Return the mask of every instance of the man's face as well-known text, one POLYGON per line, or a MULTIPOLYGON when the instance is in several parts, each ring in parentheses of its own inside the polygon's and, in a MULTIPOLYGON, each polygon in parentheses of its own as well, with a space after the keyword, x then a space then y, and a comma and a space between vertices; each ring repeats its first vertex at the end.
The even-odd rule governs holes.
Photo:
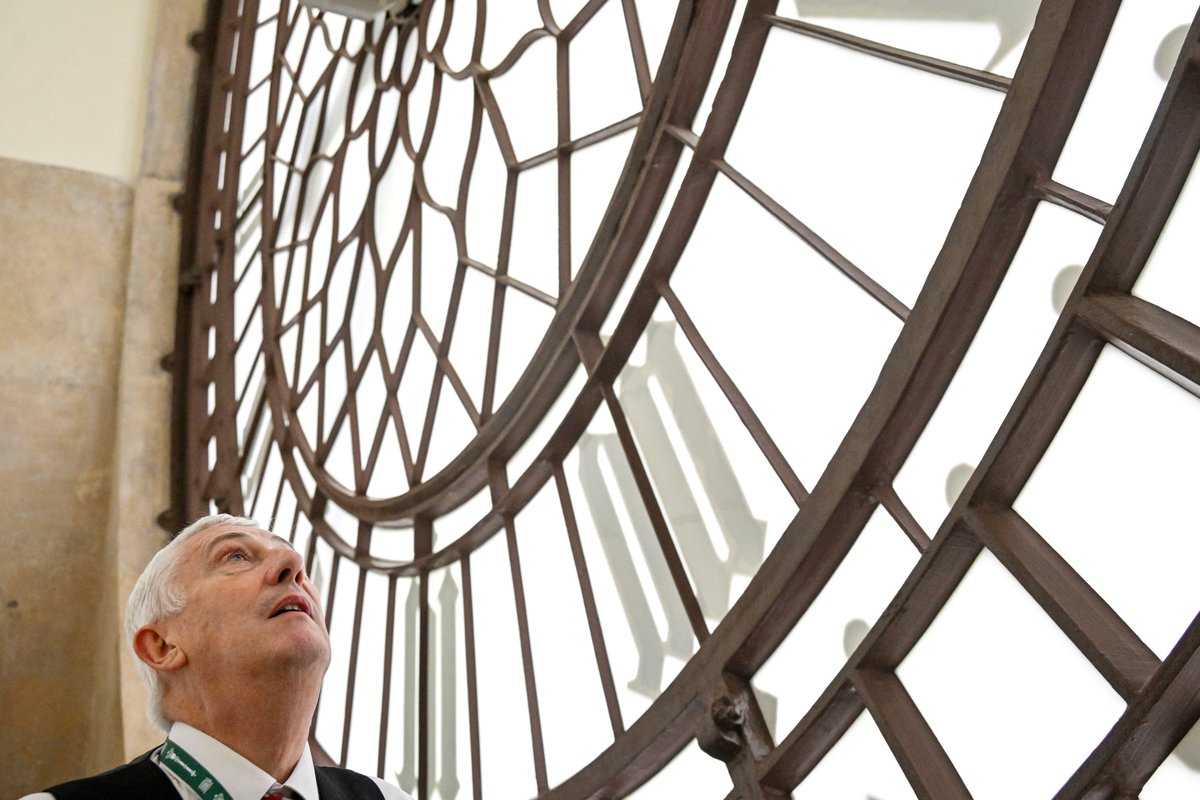
POLYGON ((236 525, 218 525, 195 534, 186 541, 176 575, 187 596, 185 608, 167 622, 172 640, 183 650, 196 676, 215 675, 225 679, 265 672, 274 674, 319 669, 322 675, 329 664, 330 644, 317 593, 304 570, 302 558, 287 541, 266 530, 236 525))

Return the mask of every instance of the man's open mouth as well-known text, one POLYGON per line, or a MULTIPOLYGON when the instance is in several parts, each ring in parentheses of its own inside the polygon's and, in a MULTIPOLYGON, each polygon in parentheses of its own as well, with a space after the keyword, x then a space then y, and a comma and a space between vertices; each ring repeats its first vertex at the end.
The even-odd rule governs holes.
POLYGON ((305 601, 297 599, 288 599, 281 604, 271 613, 270 618, 274 618, 289 613, 300 613, 306 616, 309 616, 309 606, 305 601))

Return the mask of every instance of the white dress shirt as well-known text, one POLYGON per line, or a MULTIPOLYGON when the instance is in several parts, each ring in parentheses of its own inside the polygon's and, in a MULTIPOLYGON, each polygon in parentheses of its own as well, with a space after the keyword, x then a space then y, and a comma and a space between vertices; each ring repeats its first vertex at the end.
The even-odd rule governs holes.
MULTIPOLYGON (((176 722, 171 727, 168 738, 202 764, 226 790, 231 800, 260 800, 267 792, 281 787, 273 778, 241 755, 204 733, 184 723, 176 722)), ((319 800, 315 769, 310 749, 306 742, 300 759, 289 777, 283 784, 305 800, 319 800)), ((187 784, 172 771, 162 766, 158 759, 159 749, 150 757, 163 770, 184 800, 195 800, 198 796, 187 784)), ((413 800, 410 796, 394 786, 370 775, 380 789, 385 800, 413 800)), ((53 794, 40 792, 25 797, 20 800, 54 800, 53 794)))

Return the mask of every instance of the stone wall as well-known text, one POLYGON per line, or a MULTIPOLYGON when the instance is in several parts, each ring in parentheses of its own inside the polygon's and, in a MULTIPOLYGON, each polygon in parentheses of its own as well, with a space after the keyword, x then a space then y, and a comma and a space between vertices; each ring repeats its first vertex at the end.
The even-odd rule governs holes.
POLYGON ((180 219, 172 209, 171 197, 184 190, 196 55, 188 46, 189 35, 203 26, 205 0, 159 1, 156 42, 147 79, 146 122, 139 174, 131 181, 72 169, 0 158, 0 537, 4 554, 0 565, 0 798, 16 797, 63 780, 108 769, 162 740, 143 714, 145 697, 121 631, 125 600, 142 567, 168 538, 154 520, 168 505, 170 379, 159 362, 173 347, 180 219))
POLYGON ((0 160, 0 379, 0 532, 5 546, 0 564, 0 719, 0 796, 10 797, 60 774, 60 761, 90 769, 111 763, 121 755, 115 596, 115 542, 109 531, 113 444, 117 407, 117 376, 124 319, 132 191, 120 181, 77 171, 0 160), (118 736, 96 736, 94 732, 115 730, 118 736))

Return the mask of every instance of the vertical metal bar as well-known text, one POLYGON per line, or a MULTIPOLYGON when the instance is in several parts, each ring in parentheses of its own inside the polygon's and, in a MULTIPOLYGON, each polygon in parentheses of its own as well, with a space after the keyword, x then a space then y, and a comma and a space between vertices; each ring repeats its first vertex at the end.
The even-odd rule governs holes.
MULTIPOLYGON (((518 627, 520 649, 524 674, 536 781, 539 794, 547 792, 548 786, 543 737, 532 652, 529 623, 514 519, 506 515, 504 523, 518 627)), ((491 492, 494 504, 501 500, 509 491, 503 466, 490 461, 488 467, 491 492)))
POLYGON ((603 392, 605 400, 614 421, 619 440, 662 552, 667 567, 694 634, 699 642, 703 643, 709 634, 706 622, 684 566, 656 497, 627 421, 611 386, 605 386, 603 392))
POLYGON ((397 596, 397 576, 391 575, 388 579, 387 617, 385 634, 380 726, 376 773, 377 777, 383 778, 386 767, 386 761, 390 716, 392 672, 395 637, 394 633, 397 596))
POLYGON ((358 660, 362 629, 363 605, 367 572, 366 568, 359 568, 359 577, 357 585, 356 599, 347 686, 341 750, 339 765, 346 766, 349 753, 351 728, 353 714, 354 696, 357 674, 358 660))
MULTIPOLYGON (((418 654, 417 659, 418 681, 417 737, 418 766, 416 780, 417 800, 429 800, 431 782, 430 775, 432 768, 429 743, 430 739, 430 680, 431 640, 429 605, 429 570, 422 570, 417 579, 419 588, 418 617, 418 654)), ((414 520, 414 552, 419 557, 428 554, 432 549, 432 523, 428 518, 420 517, 414 520)))
POLYGON ((640 94, 644 104, 651 92, 652 84, 648 60, 637 11, 635 0, 621 0, 629 38, 629 42, 640 94))
POLYGON ((571 157, 568 147, 571 135, 570 62, 569 40, 559 35, 556 39, 556 51, 557 107, 556 111, 558 152, 557 156, 558 222, 558 278, 557 297, 564 297, 571 283, 571 157))
MULTIPOLYGON (((483 398, 481 402, 481 421, 485 421, 491 416, 496 400, 496 382, 497 378, 500 341, 503 323, 506 286, 498 279, 493 292, 493 300, 484 383, 483 398)), ((497 265, 497 276, 507 276, 511 249, 516 199, 518 188, 517 173, 511 167, 507 177, 497 265)))
POLYGON ((482 787, 478 693, 474 628, 473 595, 470 568, 470 555, 466 554, 460 559, 463 586, 464 630, 470 750, 473 800, 482 800, 482 787))
POLYGON ((583 551, 569 489, 561 463, 556 461, 553 465, 555 481, 579 584, 598 670, 614 737, 625 731, 609 659, 586 561, 583 551))

